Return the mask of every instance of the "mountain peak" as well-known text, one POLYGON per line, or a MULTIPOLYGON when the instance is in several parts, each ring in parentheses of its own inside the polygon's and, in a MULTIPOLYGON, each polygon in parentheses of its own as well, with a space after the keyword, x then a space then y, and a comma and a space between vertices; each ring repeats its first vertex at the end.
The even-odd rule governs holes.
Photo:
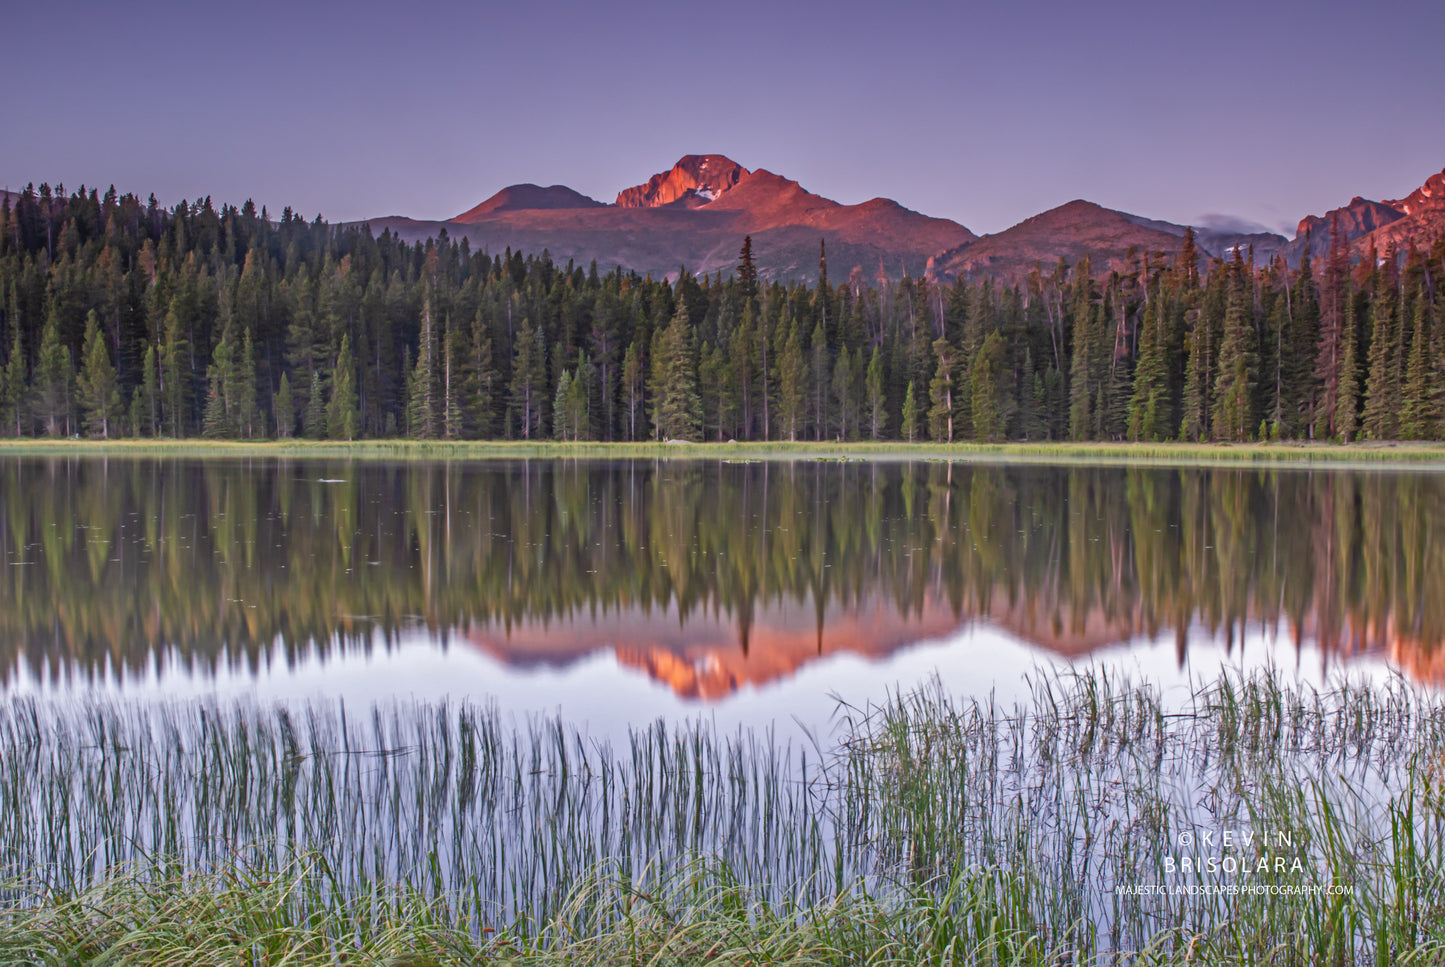
POLYGON ((452 221, 463 223, 477 222, 495 213, 529 210, 581 209, 604 207, 602 203, 562 185, 544 187, 527 183, 514 185, 503 189, 473 208, 455 217, 452 221))
POLYGON ((625 189, 617 195, 616 206, 624 208, 654 208, 681 202, 687 207, 697 207, 712 201, 729 190, 750 172, 721 154, 685 155, 669 171, 653 175, 646 184, 625 189))
POLYGON ((1416 215, 1423 211, 1445 208, 1445 170, 1432 175, 1418 188, 1403 200, 1388 200, 1382 203, 1398 210, 1407 216, 1416 215))

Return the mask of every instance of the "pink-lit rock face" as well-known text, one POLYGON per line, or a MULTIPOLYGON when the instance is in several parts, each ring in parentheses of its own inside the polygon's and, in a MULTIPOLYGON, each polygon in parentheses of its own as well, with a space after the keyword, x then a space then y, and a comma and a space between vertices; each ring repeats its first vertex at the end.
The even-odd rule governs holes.
POLYGON ((731 189, 749 174, 748 170, 722 155, 710 154, 706 155, 688 155, 679 160, 669 171, 652 176, 645 184, 625 189, 617 195, 616 206, 626 208, 655 208, 681 201, 690 201, 696 204, 705 204, 714 200, 731 189))
POLYGON ((1415 215, 1423 211, 1445 209, 1445 170, 1430 176, 1420 187, 1403 199, 1383 202, 1387 205, 1398 210, 1406 215, 1415 215))
POLYGON ((1355 197, 1348 205, 1330 212, 1323 216, 1309 216, 1301 220, 1297 229, 1297 235, 1302 236, 1308 233, 1327 239, 1335 224, 1346 241, 1352 241, 1401 218, 1403 214, 1390 204, 1355 197))

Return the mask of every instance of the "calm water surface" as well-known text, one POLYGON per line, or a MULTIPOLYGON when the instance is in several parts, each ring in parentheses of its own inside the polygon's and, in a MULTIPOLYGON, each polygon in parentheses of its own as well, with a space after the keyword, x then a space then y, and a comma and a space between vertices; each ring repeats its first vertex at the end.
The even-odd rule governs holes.
POLYGON ((10 459, 0 462, 0 670, 5 691, 66 695, 99 689, 139 695, 248 694, 260 697, 468 697, 522 712, 555 712, 608 727, 700 711, 727 721, 826 720, 839 699, 858 704, 939 674, 952 691, 1013 693, 1039 664, 1104 662, 1166 682, 1219 675, 1221 667, 1269 661, 1307 677, 1395 669, 1424 684, 1445 678, 1445 474, 1431 471, 1135 468, 930 462, 519 461, 440 464, 272 460, 10 459))

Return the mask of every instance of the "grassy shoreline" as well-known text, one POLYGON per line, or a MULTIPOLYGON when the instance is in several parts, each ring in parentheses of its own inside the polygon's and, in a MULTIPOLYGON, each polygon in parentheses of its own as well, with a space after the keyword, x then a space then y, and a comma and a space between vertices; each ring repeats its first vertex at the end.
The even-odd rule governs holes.
POLYGON ((1212 466, 1299 464, 1322 467, 1358 465, 1445 468, 1445 443, 1371 443, 1346 445, 1296 442, 1263 444, 1112 443, 1036 443, 964 444, 848 442, 634 443, 565 442, 373 440, 349 442, 288 440, 280 441, 138 440, 11 440, 0 440, 0 456, 19 456, 348 459, 356 460, 643 459, 794 460, 816 459, 897 461, 918 460, 946 461, 1185 465, 1212 466))
POLYGON ((707 727, 649 727, 618 748, 588 743, 557 721, 510 731, 486 709, 423 705, 339 717, 340 708, 268 709, 179 703, 148 711, 116 704, 68 710, 0 703, 0 847, 10 880, 0 883, 0 961, 57 964, 536 964, 1099 965, 1440 963, 1445 957, 1445 703, 1399 682, 1308 689, 1273 671, 1225 678, 1167 702, 1156 688, 1098 672, 1034 680, 1031 698, 1011 708, 950 695, 940 683, 865 709, 847 709, 834 749, 782 747, 767 733, 726 737, 707 727), (1241 864, 1209 871, 1181 869, 1182 857, 1209 854, 1241 864), (1186 888, 1166 895, 1127 891, 1153 884, 1186 888))

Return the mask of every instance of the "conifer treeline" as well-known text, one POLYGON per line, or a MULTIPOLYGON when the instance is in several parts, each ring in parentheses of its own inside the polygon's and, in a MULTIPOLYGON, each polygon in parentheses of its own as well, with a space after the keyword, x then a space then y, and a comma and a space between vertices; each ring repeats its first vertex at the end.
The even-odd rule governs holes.
POLYGON ((1355 266, 1338 236, 1327 258, 1292 271, 1279 261, 1260 267, 1238 251, 1229 261, 1203 260, 1187 235, 1182 256, 1134 253, 1126 269, 1100 277, 1088 263, 1039 268, 1021 285, 915 279, 831 285, 821 247, 818 286, 759 281, 746 239, 733 276, 657 281, 631 273, 555 265, 547 255, 474 253, 444 236, 420 245, 285 213, 274 223, 252 205, 213 207, 209 199, 163 209, 151 198, 40 186, 0 207, 0 434, 144 436, 630 440, 1045 440, 1441 439, 1445 434, 1445 310, 1437 290, 1445 246, 1369 257, 1355 266))

